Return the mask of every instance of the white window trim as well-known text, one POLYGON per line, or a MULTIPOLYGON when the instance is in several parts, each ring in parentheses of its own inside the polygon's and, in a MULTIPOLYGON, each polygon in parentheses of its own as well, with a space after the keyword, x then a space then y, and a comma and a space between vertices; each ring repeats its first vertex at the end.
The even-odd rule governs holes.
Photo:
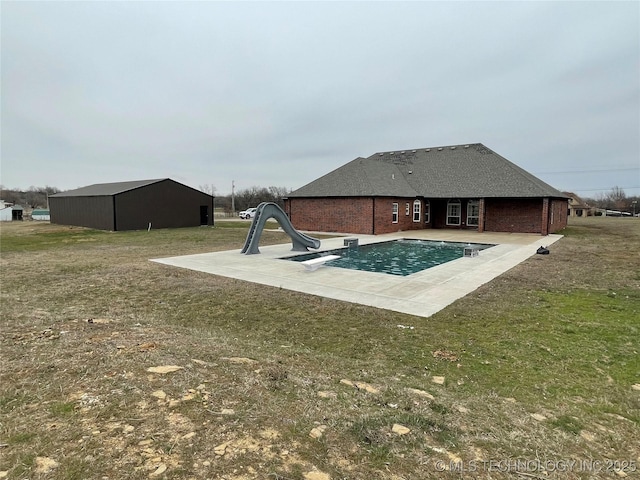
POLYGON ((394 202, 392 205, 392 223, 398 223, 398 203, 394 202))
POLYGON ((416 199, 413 203, 413 223, 417 223, 421 221, 421 201, 416 199))
POLYGON ((406 202, 405 211, 405 215, 408 216, 410 215, 410 203, 408 202, 406 202))
POLYGON ((461 201, 459 200, 449 200, 447 203, 447 210, 446 225, 458 226, 461 225, 461 201), (450 207, 455 205, 458 207, 458 215, 451 215, 450 208, 450 207), (450 222, 450 218, 456 218, 456 216, 458 220, 457 223, 454 223, 450 222))

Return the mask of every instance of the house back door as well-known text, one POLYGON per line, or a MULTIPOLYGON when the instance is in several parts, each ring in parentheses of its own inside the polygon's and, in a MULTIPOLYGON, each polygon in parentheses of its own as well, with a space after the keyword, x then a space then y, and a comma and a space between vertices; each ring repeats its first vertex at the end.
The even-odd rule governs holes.
POLYGON ((209 223, 209 213, 208 206, 204 205, 200 207, 200 225, 208 225, 209 223))

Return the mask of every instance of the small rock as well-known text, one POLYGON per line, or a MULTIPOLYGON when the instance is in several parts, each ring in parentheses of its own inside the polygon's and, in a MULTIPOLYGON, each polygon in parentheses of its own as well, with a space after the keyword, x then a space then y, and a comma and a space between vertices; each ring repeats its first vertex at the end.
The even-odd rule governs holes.
POLYGON ((182 439, 188 439, 193 438, 196 434, 196 432, 191 432, 182 436, 182 439))
POLYGON ((235 413, 236 412, 232 409, 226 408, 222 408, 220 412, 221 415, 234 415, 235 413))
POLYGON ((208 461, 204 461, 203 464, 202 462, 203 466, 207 467, 211 465, 211 462, 207 460, 208 461))
POLYGON ((536 413, 532 414, 530 416, 537 421, 541 421, 539 422, 546 420, 546 418, 544 415, 536 413))
POLYGON ((190 394, 185 394, 181 399, 181 401, 188 401, 193 400, 194 396, 193 394, 189 393, 190 394))
POLYGON ((226 451, 228 444, 229 443, 222 443, 214 448, 214 453, 219 456, 223 456, 226 452, 226 451))
POLYGON ((355 386, 360 390, 364 390, 369 393, 376 394, 380 393, 380 390, 370 384, 369 384, 365 382, 354 382, 355 386))
POLYGON ((469 411, 466 407, 460 406, 458 406, 456 407, 459 412, 465 414, 469 412, 469 411))
POLYGON ((110 323, 110 320, 109 319, 99 318, 89 318, 87 321, 87 323, 94 324, 106 324, 110 323))
POLYGON ((151 393, 152 396, 161 400, 165 400, 167 395, 166 394, 164 391, 160 390, 157 390, 151 393))
POLYGON ((435 400, 435 397, 429 393, 423 390, 416 389, 412 388, 408 388, 405 390, 409 393, 419 396, 424 397, 430 400, 435 400))
POLYGON ((309 434, 312 438, 316 438, 317 439, 323 436, 324 431, 327 429, 327 425, 319 425, 311 430, 309 434))
POLYGON ((630 387, 634 390, 640 391, 640 384, 635 384, 630 387))
POLYGON ((317 394, 318 397, 323 398, 337 398, 337 394, 336 392, 328 391, 318 391, 317 394))
POLYGON ((392 432, 398 435, 404 435, 410 433, 410 429, 400 424, 394 424, 392 427, 392 432))
POLYGON ((614 469, 615 474, 619 477, 624 478, 628 476, 628 474, 622 470, 620 469, 614 469))
POLYGON ((168 405, 170 409, 171 408, 174 408, 178 406, 181 403, 180 400, 177 400, 173 399, 175 400, 170 400, 168 405))
POLYGON ((316 470, 303 474, 303 478, 306 480, 331 480, 330 476, 327 474, 323 472, 316 470))
POLYGON ((139 442, 138 441, 138 446, 145 446, 149 445, 153 443, 153 440, 149 439, 145 440, 143 440, 139 442))
POLYGON ((580 436, 584 439, 591 442, 595 441, 595 436, 591 433, 587 431, 581 430, 580 432, 580 436))
POLYGON ((340 379, 340 383, 357 388, 359 390, 364 390, 370 393, 376 394, 381 392, 377 388, 365 382, 355 381, 356 382, 346 379, 340 379))
POLYGON ((55 469, 60 465, 54 459, 47 457, 36 457, 36 473, 40 473, 45 474, 55 469))
POLYGON ((147 368, 147 371, 151 373, 163 374, 175 372, 184 368, 184 367, 173 365, 166 365, 162 366, 152 367, 147 368))
POLYGON ((149 475, 149 477, 154 477, 162 475, 167 469, 167 468, 166 464, 163 463, 159 465, 156 470, 149 475))
POLYGON ((443 385, 445 381, 445 377, 443 376, 433 376, 432 378, 432 382, 436 384, 443 385))
POLYGON ((460 457, 455 454, 451 452, 447 451, 446 453, 449 458, 450 462, 451 463, 460 464, 463 462, 462 461, 461 457, 460 457))
POLYGON ((7 478, 9 473, 9 471, 0 471, 0 478, 7 478))
POLYGON ((135 427, 131 425, 125 425, 123 428, 123 433, 125 433, 125 434, 133 432, 135 429, 135 427))

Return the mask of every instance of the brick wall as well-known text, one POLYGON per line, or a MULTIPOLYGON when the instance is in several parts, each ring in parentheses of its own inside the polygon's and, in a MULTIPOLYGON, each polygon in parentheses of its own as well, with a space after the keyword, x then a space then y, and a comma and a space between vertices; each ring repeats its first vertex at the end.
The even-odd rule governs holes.
POLYGON ((421 203, 421 218, 419 222, 413 222, 413 204, 416 198, 375 198, 375 234, 391 233, 401 231, 424 229, 426 225, 424 223, 424 202, 421 203), (393 223, 393 203, 398 203, 398 219, 397 223, 393 223), (409 215, 406 214, 406 208, 407 202, 409 205, 409 215))
POLYGON ((543 199, 499 199, 487 198, 485 201, 485 222, 484 231, 507 232, 534 233, 542 233, 542 217, 543 199))
MULTIPOLYGON (((352 198, 290 198, 285 203, 285 209, 295 228, 301 230, 335 232, 357 234, 380 234, 428 228, 444 228, 477 230, 478 226, 446 226, 446 199, 434 199, 430 201, 431 222, 424 224, 424 202, 421 207, 421 222, 413 222, 413 206, 414 198, 382 198, 354 197, 352 198), (392 206, 394 202, 398 203, 398 223, 392 223, 392 206), (409 202, 409 215, 406 215, 406 206, 409 202)), ((484 212, 484 231, 534 233, 544 234, 556 232, 567 226, 567 214, 566 201, 559 199, 498 199, 486 198, 481 204, 481 224, 484 212)), ((466 221, 466 199, 462 199, 462 222, 466 221)))
POLYGON ((285 209, 294 227, 299 230, 333 232, 360 234, 373 234, 373 199, 366 197, 354 197, 352 198, 291 198, 285 201, 285 209))
POLYGON ((561 230, 567 226, 568 217, 567 200, 559 199, 555 199, 550 201, 550 211, 551 215, 549 223, 548 233, 554 233, 561 230))

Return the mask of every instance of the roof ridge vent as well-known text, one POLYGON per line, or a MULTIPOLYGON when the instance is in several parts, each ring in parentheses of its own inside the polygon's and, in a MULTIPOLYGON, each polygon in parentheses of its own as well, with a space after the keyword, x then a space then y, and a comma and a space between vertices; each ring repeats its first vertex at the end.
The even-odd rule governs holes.
POLYGON ((432 150, 429 148, 424 151, 429 152, 432 150))
POLYGON ((379 153, 379 156, 383 156, 385 154, 383 153, 379 153))
POLYGON ((412 153, 416 153, 416 150, 412 150, 412 153))
POLYGON ((456 148, 456 146, 451 146, 450 148, 451 150, 455 150, 456 148))
POLYGON ((443 149, 443 147, 439 147, 438 150, 438 151, 442 151, 443 149))
POLYGON ((401 154, 405 154, 405 151, 402 151, 401 154))

